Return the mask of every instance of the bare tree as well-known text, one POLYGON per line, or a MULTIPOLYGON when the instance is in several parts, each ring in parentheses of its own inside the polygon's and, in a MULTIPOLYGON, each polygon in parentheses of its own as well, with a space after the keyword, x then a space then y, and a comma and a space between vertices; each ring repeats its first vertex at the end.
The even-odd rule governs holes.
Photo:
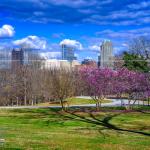
POLYGON ((79 81, 75 80, 79 77, 77 77, 77 72, 74 70, 67 69, 63 68, 59 69, 41 69, 41 67, 37 67, 37 65, 31 65, 33 66, 27 65, 20 65, 15 68, 15 70, 0 70, 0 105, 32 105, 36 104, 40 102, 48 102, 52 100, 58 100, 61 104, 63 110, 64 108, 64 104, 66 100, 66 98, 71 97, 75 95, 75 93, 80 93, 79 88, 77 88, 76 84, 80 85, 79 84, 79 81))
POLYGON ((75 95, 75 74, 73 70, 68 70, 61 68, 63 69, 57 70, 51 70, 51 91, 50 89, 52 96, 53 94, 53 98, 59 100, 62 107, 62 110, 64 110, 64 103, 66 98, 71 97, 75 95))
POLYGON ((144 56, 145 59, 149 59, 150 57, 150 39, 148 37, 142 36, 137 38, 136 38, 131 41, 129 45, 129 48, 130 52, 136 54, 140 56, 144 56))

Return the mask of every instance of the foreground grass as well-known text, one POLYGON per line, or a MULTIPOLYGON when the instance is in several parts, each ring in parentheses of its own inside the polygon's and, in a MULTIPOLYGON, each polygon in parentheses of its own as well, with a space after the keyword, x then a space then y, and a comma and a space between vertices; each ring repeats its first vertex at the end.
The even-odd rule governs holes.
MULTIPOLYGON (((68 101, 70 105, 78 105, 91 104, 95 104, 95 101, 91 99, 77 98, 68 98, 67 101, 68 101)), ((40 106, 57 106, 55 105, 60 106, 59 102, 57 103, 52 103, 46 102, 48 103, 41 103, 37 105, 40 106)), ((109 103, 113 101, 107 99, 105 100, 103 100, 102 103, 109 103)))
POLYGON ((24 109, 8 110, 0 109, 0 139, 5 139, 5 143, 1 145, 0 149, 15 150, 51 150, 150 150, 150 114, 147 112, 117 113, 107 112, 101 112, 97 113, 95 112, 91 113, 87 112, 73 112, 73 111, 66 113, 60 111, 56 109, 24 109))

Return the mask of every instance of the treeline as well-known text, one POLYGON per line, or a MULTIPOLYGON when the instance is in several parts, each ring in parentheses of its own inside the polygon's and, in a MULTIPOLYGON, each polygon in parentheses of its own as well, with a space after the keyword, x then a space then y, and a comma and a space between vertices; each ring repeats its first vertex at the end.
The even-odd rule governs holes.
POLYGON ((57 70, 59 69, 43 69, 31 68, 27 66, 21 66, 18 68, 14 70, 16 71, 6 70, 0 70, 0 105, 4 106, 23 105, 34 105, 42 102, 59 101, 59 99, 63 106, 62 102, 65 98, 70 97, 77 95, 79 95, 79 86, 77 86, 78 82, 79 81, 77 75, 78 77, 77 71, 73 70, 64 69, 64 68, 57 70))
POLYGON ((29 105, 35 105, 39 103, 56 101, 60 103, 63 109, 64 107, 64 102, 67 98, 82 95, 87 96, 91 96, 95 102, 98 110, 100 108, 102 100, 110 96, 116 97, 120 99, 123 97, 127 97, 130 106, 134 105, 137 101, 147 101, 147 104, 149 104, 150 90, 150 77, 148 73, 143 73, 135 71, 131 71, 125 68, 120 69, 116 71, 107 68, 103 69, 90 67, 83 67, 79 69, 67 69, 63 68, 59 69, 39 69, 31 68, 27 66, 21 66, 14 71, 8 70, 0 70, 0 106, 29 105))

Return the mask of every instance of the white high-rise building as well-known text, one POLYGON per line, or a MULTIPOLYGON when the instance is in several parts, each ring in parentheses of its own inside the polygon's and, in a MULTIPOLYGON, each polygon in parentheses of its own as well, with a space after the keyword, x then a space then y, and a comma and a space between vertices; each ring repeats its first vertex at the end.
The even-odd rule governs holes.
POLYGON ((75 48, 72 46, 67 45, 63 44, 61 45, 62 47, 62 60, 66 60, 70 62, 72 62, 72 61, 77 59, 74 54, 74 52, 75 48))
POLYGON ((107 40, 103 41, 101 46, 100 47, 100 52, 101 50, 100 54, 101 52, 100 59, 100 67, 105 68, 112 68, 112 70, 114 65, 113 58, 113 45, 111 41, 110 40, 107 40))

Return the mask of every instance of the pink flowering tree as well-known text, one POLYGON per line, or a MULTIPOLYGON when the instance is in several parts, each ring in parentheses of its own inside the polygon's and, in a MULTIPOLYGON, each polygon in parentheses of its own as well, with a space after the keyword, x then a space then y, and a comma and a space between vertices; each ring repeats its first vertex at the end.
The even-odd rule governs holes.
POLYGON ((114 86, 113 90, 114 92, 117 96, 118 97, 121 99, 122 95, 126 96, 128 98, 128 102, 130 106, 130 104, 132 99, 131 96, 133 93, 136 83, 135 80, 136 80, 135 76, 136 78, 136 73, 128 70, 129 69, 123 68, 119 70, 116 73, 116 77, 114 81, 114 86))
POLYGON ((110 70, 112 69, 107 69, 91 68, 85 67, 80 70, 81 78, 86 84, 85 83, 87 90, 88 88, 88 92, 92 98, 96 103, 96 107, 98 111, 101 106, 102 100, 104 100, 106 96, 112 94, 113 90, 113 86, 112 82, 113 82, 114 71, 110 70))
POLYGON ((149 76, 146 75, 148 74, 142 74, 141 72, 137 78, 137 82, 138 86, 137 84, 138 88, 137 86, 138 95, 137 95, 139 98, 140 99, 143 101, 143 105, 144 103, 144 101, 147 100, 148 102, 148 106, 149 104, 150 90, 150 81, 149 76))
POLYGON ((134 105, 136 101, 143 100, 147 98, 149 93, 150 85, 150 81, 144 73, 134 72, 136 71, 131 71, 125 68, 121 69, 116 72, 116 77, 114 81, 114 87, 113 89, 114 93, 115 93, 121 97, 122 94, 126 95, 128 99, 128 104, 129 108, 131 108, 131 104, 132 106, 134 105), (132 104, 131 103, 132 101, 132 104))
POLYGON ((117 71, 114 71, 110 69, 106 68, 105 69, 93 68, 85 67, 80 70, 81 79, 85 82, 86 88, 88 91, 88 93, 96 103, 96 107, 98 111, 100 107, 103 99, 104 100, 108 95, 113 95, 119 97, 121 100, 122 95, 125 95, 128 99, 128 108, 130 108, 134 105, 136 101, 141 100, 143 100, 150 97, 150 80, 145 74, 133 71, 131 71, 125 68, 123 68, 117 71))

